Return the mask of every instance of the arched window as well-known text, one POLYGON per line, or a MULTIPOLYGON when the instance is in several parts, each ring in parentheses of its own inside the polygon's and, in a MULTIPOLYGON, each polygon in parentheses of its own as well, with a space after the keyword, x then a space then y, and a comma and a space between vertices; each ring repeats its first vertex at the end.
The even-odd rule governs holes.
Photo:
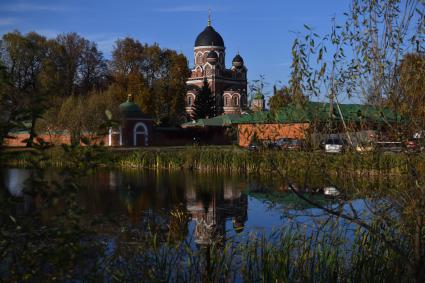
POLYGON ((108 143, 109 146, 115 146, 117 145, 122 146, 122 131, 121 127, 117 128, 109 128, 109 132, 108 143))
POLYGON ((196 58, 196 62, 194 63, 198 64, 202 64, 203 63, 202 60, 202 53, 197 53, 196 58))
POLYGON ((239 100, 237 96, 233 97, 233 106, 239 106, 239 100))
POLYGON ((229 97, 226 97, 225 100, 225 106, 230 106, 229 99, 229 97))
POLYGON ((148 130, 146 124, 142 122, 138 122, 134 127, 133 132, 133 146, 142 146, 140 145, 147 146, 148 144, 148 130))
POLYGON ((190 108, 191 106, 192 108, 193 100, 192 96, 188 96, 187 104, 190 108))

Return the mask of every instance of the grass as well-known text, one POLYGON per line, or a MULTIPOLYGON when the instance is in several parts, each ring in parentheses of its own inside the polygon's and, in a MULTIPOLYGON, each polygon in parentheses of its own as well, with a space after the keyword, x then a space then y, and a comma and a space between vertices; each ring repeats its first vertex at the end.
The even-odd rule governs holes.
MULTIPOLYGON (((193 147, 120 150, 113 150, 106 148, 98 156, 100 165, 115 168, 133 168, 156 169, 177 170, 181 169, 201 171, 210 171, 240 173, 248 174, 253 173, 266 174, 278 170, 293 176, 306 174, 310 175, 319 174, 323 172, 331 172, 335 174, 351 174, 366 175, 393 174, 407 174, 411 168, 408 164, 413 164, 415 168, 421 172, 425 172, 425 154, 414 155, 404 154, 391 154, 375 153, 361 154, 353 152, 348 152, 341 154, 327 154, 323 152, 291 152, 268 150, 257 152, 252 152, 235 147, 226 146, 222 148, 218 147, 193 147)), ((0 160, 5 166, 12 166, 27 167, 32 154, 32 150, 6 150, 0 160)), ((66 167, 73 163, 68 160, 65 152, 59 146, 48 150, 45 166, 66 167)))
POLYGON ((107 264, 92 274, 94 280, 101 278, 113 278, 117 281, 172 282, 232 282, 238 279, 244 282, 391 282, 412 281, 409 267, 399 263, 403 260, 365 231, 357 230, 354 239, 348 239, 342 230, 335 229, 332 233, 318 231, 308 234, 299 229, 287 228, 274 233, 268 237, 261 235, 252 235, 244 240, 238 241, 230 239, 224 243, 217 241, 205 246, 192 249, 189 242, 177 243, 167 242, 159 243, 154 234, 130 243, 118 240, 120 248, 114 251, 106 260, 107 264))

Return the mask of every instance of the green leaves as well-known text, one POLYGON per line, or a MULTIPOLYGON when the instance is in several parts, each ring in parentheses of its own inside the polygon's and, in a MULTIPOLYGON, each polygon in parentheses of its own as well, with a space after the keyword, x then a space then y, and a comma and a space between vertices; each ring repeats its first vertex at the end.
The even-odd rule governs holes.
POLYGON ((195 120, 214 117, 217 115, 216 104, 215 96, 212 93, 208 83, 207 79, 205 79, 202 87, 197 94, 195 100, 193 109, 194 113, 192 118, 195 120))

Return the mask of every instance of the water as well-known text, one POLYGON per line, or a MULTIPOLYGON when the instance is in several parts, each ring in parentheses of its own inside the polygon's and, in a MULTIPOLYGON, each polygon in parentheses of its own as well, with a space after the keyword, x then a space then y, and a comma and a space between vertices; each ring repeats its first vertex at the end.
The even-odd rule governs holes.
MULTIPOLYGON (((31 182, 37 181, 36 171, 14 168, 2 168, 0 173, 2 221, 7 224, 4 235, 13 236, 6 243, 7 253, 0 262, 0 275, 11 280, 16 272, 26 275, 29 271, 35 279, 63 277, 89 279, 96 281, 102 278, 106 281, 122 281, 161 277, 165 281, 194 279, 198 281, 215 276, 228 276, 221 273, 222 267, 215 265, 223 260, 223 264, 232 268, 234 281, 242 281, 243 264, 252 268, 262 262, 251 263, 244 255, 256 255, 246 243, 258 245, 252 236, 265 236, 268 244, 279 247, 295 242, 290 251, 283 249, 291 262, 298 254, 307 261, 327 260, 327 252, 338 250, 337 254, 343 255, 338 264, 350 264, 350 258, 358 252, 358 240, 359 226, 325 211, 323 207, 372 223, 373 211, 386 210, 385 202, 392 200, 379 192, 392 186, 385 179, 351 179, 349 183, 345 177, 310 179, 303 183, 304 178, 282 179, 276 176, 234 175, 219 173, 202 174, 189 171, 110 170, 102 169, 80 179, 81 188, 75 193, 69 185, 74 182, 65 178, 58 170, 46 169, 44 177, 46 184, 40 183, 31 190, 31 182), (333 198, 325 197, 321 188, 333 185, 341 192, 341 196, 333 198), (301 254, 311 247, 317 252, 312 258, 306 258, 301 254), (296 233, 294 238, 289 233, 281 239, 276 232, 282 229, 296 233), (288 188, 295 188, 306 201, 288 188)), ((302 275, 304 269, 295 263, 286 268, 302 275)), ((404 180, 390 175, 388 179, 396 188, 404 180)), ((318 276, 330 268, 323 265, 323 270, 317 271, 318 276)), ((357 265, 352 270, 359 270, 357 265)), ((375 259, 383 257, 379 254, 375 259)), ((391 270, 392 263, 387 266, 391 270)))
MULTIPOLYGON (((173 172, 101 170, 96 174, 86 177, 83 183, 85 187, 78 196, 78 203, 85 211, 88 218, 102 218, 110 221, 103 228, 113 235, 117 230, 116 224, 129 229, 154 229, 157 233, 168 234, 170 227, 180 226, 177 231, 186 239, 193 241, 200 245, 209 243, 214 238, 224 239, 252 233, 268 235, 277 229, 290 225, 303 225, 307 227, 317 224, 314 218, 320 218, 322 211, 305 202, 287 189, 282 180, 270 178, 260 179, 254 177, 220 174, 201 174, 187 171, 173 172), (181 221, 179 214, 184 215, 186 221, 181 221)), ((3 183, 12 196, 21 197, 21 205, 17 208, 20 215, 29 214, 38 207, 34 199, 24 195, 25 182, 30 176, 30 171, 25 169, 10 168, 1 170, 3 183)), ((58 171, 49 170, 46 175, 47 181, 60 180, 58 171)), ((317 193, 313 199, 322 203, 328 203, 332 201, 317 193)))

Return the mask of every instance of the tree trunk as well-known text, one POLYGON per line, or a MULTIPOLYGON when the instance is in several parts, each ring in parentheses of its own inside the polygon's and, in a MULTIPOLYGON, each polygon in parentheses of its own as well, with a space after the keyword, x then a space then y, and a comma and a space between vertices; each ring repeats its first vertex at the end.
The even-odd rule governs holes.
POLYGON ((36 136, 37 136, 35 131, 36 119, 35 115, 32 115, 31 126, 31 127, 28 140, 27 139, 26 147, 32 147, 33 145, 33 141, 36 136))

